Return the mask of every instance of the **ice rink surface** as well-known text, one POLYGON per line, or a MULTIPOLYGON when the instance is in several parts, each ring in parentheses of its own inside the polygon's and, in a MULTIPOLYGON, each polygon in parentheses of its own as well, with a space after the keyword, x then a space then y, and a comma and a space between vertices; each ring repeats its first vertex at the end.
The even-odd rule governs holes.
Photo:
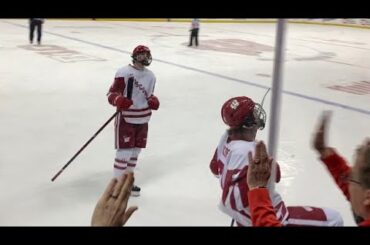
MULTIPOLYGON (((131 62, 130 53, 139 44, 148 45, 152 52, 153 61, 149 68, 155 73, 157 80, 155 91, 161 102, 161 108, 153 113, 149 126, 148 146, 139 157, 135 181, 142 189, 140 198, 130 198, 130 204, 138 205, 139 209, 128 222, 127 226, 229 226, 231 219, 219 211, 217 207, 221 193, 218 181, 209 170, 209 164, 220 137, 226 128, 220 116, 221 105, 230 97, 244 95, 259 102, 272 81, 275 34, 275 24, 238 24, 200 23, 200 47, 187 47, 190 23, 45 20, 41 46, 30 45, 28 39, 28 19, 0 19, 0 60, 0 226, 89 226, 93 208, 112 176, 113 162, 115 156, 113 123, 108 125, 54 183, 49 180, 62 167, 116 110, 107 102, 106 94, 117 69, 131 62)), ((349 205, 310 145, 313 131, 322 110, 333 110, 329 131, 329 144, 335 147, 351 164, 354 150, 370 132, 370 30, 332 26, 289 24, 287 30, 280 129, 277 160, 282 168, 282 180, 276 187, 287 205, 305 205, 331 207, 341 212, 346 226, 354 225, 349 205)), ((266 129, 258 133, 257 138, 267 141, 270 123, 268 117, 266 129)), ((271 93, 266 99, 264 106, 269 117, 271 93)))

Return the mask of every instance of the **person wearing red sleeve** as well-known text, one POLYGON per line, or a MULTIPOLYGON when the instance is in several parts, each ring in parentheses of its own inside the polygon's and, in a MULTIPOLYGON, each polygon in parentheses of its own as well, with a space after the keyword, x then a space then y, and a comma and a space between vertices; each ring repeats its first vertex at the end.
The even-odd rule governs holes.
POLYGON ((359 226, 370 226, 370 138, 367 138, 356 150, 354 157, 354 162, 353 167, 348 166, 347 162, 338 154, 334 148, 328 147, 325 139, 327 134, 326 131, 327 125, 332 113, 324 112, 321 118, 318 129, 316 130, 313 142, 313 148, 318 152, 320 159, 326 166, 338 186, 342 191, 346 198, 350 201, 355 220, 359 226))
MULTIPOLYGON (((150 48, 139 44, 132 52, 132 65, 130 64, 121 68, 117 71, 112 85, 111 85, 107 94, 108 102, 112 105, 116 107, 119 112, 115 119, 115 141, 116 155, 113 170, 114 177, 118 178, 127 172, 134 172, 141 149, 146 148, 148 132, 148 123, 152 114, 152 110, 158 110, 160 103, 158 98, 153 94, 156 82, 156 79, 152 71, 145 67, 151 65, 152 57, 150 48), (129 89, 129 84, 132 84, 132 89, 129 89)), ((131 194, 134 196, 139 196, 141 188, 134 184, 131 194)))
POLYGON ((278 227, 283 226, 281 221, 277 217, 271 201, 267 187, 268 181, 270 177, 271 171, 271 167, 273 159, 268 156, 264 143, 262 141, 257 143, 254 157, 253 159, 251 151, 248 154, 249 164, 247 174, 247 184, 249 189, 248 193, 248 197, 251 214, 251 218, 253 226, 274 227, 278 227))
POLYGON ((30 44, 33 44, 34 34, 35 29, 37 29, 37 44, 40 45, 41 45, 42 30, 42 26, 44 23, 44 18, 30 18, 29 21, 29 38, 30 44))
MULTIPOLYGON (((370 227, 370 138, 365 139, 364 143, 357 148, 355 154, 353 167, 351 168, 342 157, 338 154, 334 148, 328 147, 325 141, 327 122, 331 114, 324 112, 320 124, 315 133, 313 144, 314 149, 319 153, 320 158, 325 164, 332 176, 334 180, 345 196, 350 202, 356 223, 361 227, 370 227)), ((257 146, 255 158, 251 160, 251 153, 249 156, 251 163, 247 175, 247 182, 250 189, 248 196, 250 205, 252 221, 254 226, 281 226, 282 224, 278 219, 272 207, 272 203, 268 191, 264 186, 266 186, 271 168, 271 163, 264 148, 257 146)))

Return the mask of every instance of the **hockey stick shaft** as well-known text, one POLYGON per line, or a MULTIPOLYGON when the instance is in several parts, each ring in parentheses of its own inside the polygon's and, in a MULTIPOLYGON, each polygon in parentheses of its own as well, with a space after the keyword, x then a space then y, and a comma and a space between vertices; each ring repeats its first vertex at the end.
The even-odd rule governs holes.
POLYGON ((87 141, 73 157, 65 164, 62 168, 51 180, 52 181, 54 181, 68 166, 79 154, 83 151, 96 136, 105 128, 118 113, 120 111, 118 111, 114 113, 103 126, 101 126, 99 130, 87 141))
MULTIPOLYGON (((112 119, 116 117, 116 115, 121 111, 117 111, 106 121, 104 125, 100 127, 98 131, 84 144, 80 149, 58 172, 51 180, 53 182, 69 165, 90 143, 111 121, 112 119)), ((127 98, 131 99, 132 95, 133 85, 134 79, 135 78, 131 77, 128 79, 127 92, 127 98)))

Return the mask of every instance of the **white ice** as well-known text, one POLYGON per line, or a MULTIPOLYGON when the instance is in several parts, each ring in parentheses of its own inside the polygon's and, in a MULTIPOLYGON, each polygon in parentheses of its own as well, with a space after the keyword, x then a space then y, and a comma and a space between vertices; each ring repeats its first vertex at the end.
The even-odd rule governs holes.
MULTIPOLYGON (((115 151, 113 145, 113 123, 107 126, 95 139, 53 183, 50 179, 77 151, 115 111, 107 102, 106 94, 117 69, 131 62, 130 53, 137 44, 144 44, 151 48, 154 60, 149 68, 156 74, 157 80, 155 91, 161 102, 160 110, 154 112, 150 124, 148 144, 140 156, 136 174, 137 184, 143 189, 140 197, 130 199, 130 204, 138 205, 139 209, 128 222, 128 226, 229 226, 231 219, 217 209, 221 191, 217 180, 210 172, 209 163, 220 136, 226 128, 220 117, 220 108, 224 101, 233 96, 245 95, 259 101, 271 83, 273 51, 262 52, 257 56, 200 49, 207 40, 226 39, 244 40, 274 46, 275 38, 275 24, 229 24, 201 23, 199 48, 187 48, 190 23, 164 23, 46 20, 41 47, 28 45, 28 20, 1 19, 0 27, 0 225, 31 226, 89 226, 94 206, 111 178, 115 151), (87 61, 65 62, 37 51, 48 45, 55 45, 93 58, 87 61)), ((354 225, 350 206, 310 146, 311 135, 322 110, 333 110, 328 141, 351 163, 355 148, 370 132, 370 94, 358 95, 326 88, 332 85, 340 85, 370 80, 370 30, 331 26, 289 24, 288 28, 280 129, 277 159, 282 168, 282 180, 277 186, 287 205, 307 205, 331 207, 341 212, 347 226, 354 225)), ((259 133, 257 138, 268 141, 269 120, 266 129, 259 133)), ((265 101, 266 112, 270 112, 270 94, 265 101)))

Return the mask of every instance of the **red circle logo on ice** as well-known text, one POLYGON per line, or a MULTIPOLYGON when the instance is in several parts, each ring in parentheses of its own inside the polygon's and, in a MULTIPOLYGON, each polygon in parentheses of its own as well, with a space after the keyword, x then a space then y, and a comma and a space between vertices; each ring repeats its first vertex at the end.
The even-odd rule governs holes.
POLYGON ((343 92, 350 93, 358 95, 369 95, 370 93, 370 81, 358 81, 360 82, 355 82, 343 84, 336 84, 328 86, 326 86, 327 88, 343 92))
POLYGON ((263 52, 271 52, 274 50, 272 46, 267 45, 258 43, 251 41, 239 39, 216 39, 212 40, 205 40, 201 41, 201 43, 197 48, 197 49, 206 50, 212 50, 222 52, 234 53, 239 54, 245 55, 256 56, 262 53, 263 52))

